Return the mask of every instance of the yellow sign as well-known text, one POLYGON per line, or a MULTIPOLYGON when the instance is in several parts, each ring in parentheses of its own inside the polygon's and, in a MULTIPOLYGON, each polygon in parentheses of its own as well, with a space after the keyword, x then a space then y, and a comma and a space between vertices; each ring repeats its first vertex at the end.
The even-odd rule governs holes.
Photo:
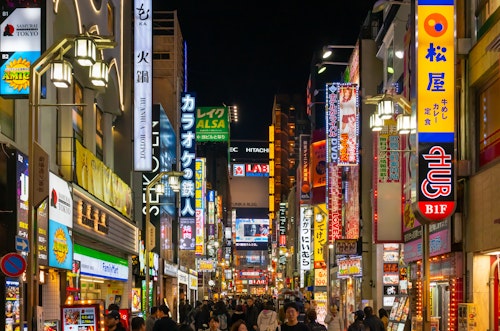
POLYGON ((326 213, 324 212, 326 209, 326 204, 321 204, 314 207, 314 242, 313 246, 314 250, 314 264, 316 268, 325 264, 323 251, 324 247, 327 242, 328 228, 326 213))
POLYGON ((454 37, 454 5, 418 5, 417 62, 417 86, 418 132, 454 132, 454 100, 455 78, 454 66, 455 60, 454 37))

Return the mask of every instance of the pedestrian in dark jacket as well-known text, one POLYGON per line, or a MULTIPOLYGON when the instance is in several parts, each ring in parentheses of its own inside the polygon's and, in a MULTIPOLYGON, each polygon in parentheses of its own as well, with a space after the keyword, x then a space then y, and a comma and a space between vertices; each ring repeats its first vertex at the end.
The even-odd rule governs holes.
POLYGON ((382 322, 373 312, 373 308, 367 305, 364 309, 365 318, 363 322, 365 326, 369 328, 370 331, 384 331, 384 326, 382 322))
POLYGON ((104 321, 108 331, 124 331, 126 330, 123 326, 120 321, 120 315, 118 311, 116 310, 111 310, 105 315, 105 319, 104 321))
POLYGON ((237 304, 235 310, 233 313, 230 319, 230 327, 238 321, 240 320, 244 321, 246 320, 246 316, 244 312, 243 311, 243 307, 240 303, 238 306, 237 304))
POLYGON ((155 323, 153 327, 153 331, 178 331, 178 327, 176 322, 172 320, 172 319, 169 315, 170 310, 169 309, 166 305, 161 305, 158 309, 158 313, 157 313, 159 318, 155 323))
POLYGON ((254 301, 253 298, 248 298, 247 301, 246 322, 245 320, 248 329, 250 330, 248 331, 253 331, 258 329, 257 322, 258 317, 259 313, 258 308, 254 305, 254 301))
POLYGON ((355 316, 355 319, 353 323, 349 326, 348 331, 364 331, 366 330, 365 326, 363 322, 364 318, 364 312, 361 310, 357 310, 359 311, 354 312, 355 316))

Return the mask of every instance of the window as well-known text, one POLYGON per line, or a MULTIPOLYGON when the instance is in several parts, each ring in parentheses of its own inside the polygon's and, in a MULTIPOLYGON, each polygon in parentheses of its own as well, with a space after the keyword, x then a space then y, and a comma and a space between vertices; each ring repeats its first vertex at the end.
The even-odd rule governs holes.
POLYGON ((477 8, 475 14, 477 18, 477 29, 479 32, 478 38, 484 33, 483 27, 488 19, 499 9, 500 5, 500 0, 477 0, 477 8))
MULTIPOLYGON (((74 106, 72 112, 73 128, 74 134, 74 138, 83 144, 83 106, 74 106)), ((79 82, 75 81, 74 84, 74 104, 83 104, 84 97, 83 96, 83 89, 79 82)))
POLYGON ((495 77, 494 81, 487 85, 485 89, 478 94, 478 129, 479 135, 478 140, 480 145, 479 148, 479 165, 483 166, 494 160, 500 156, 500 79, 495 77))
POLYGON ((103 158, 103 113, 100 108, 96 105, 95 107, 96 117, 96 155, 102 162, 103 158))
POLYGON ((14 100, 6 99, 0 97, 0 132, 7 137, 14 140, 14 100))

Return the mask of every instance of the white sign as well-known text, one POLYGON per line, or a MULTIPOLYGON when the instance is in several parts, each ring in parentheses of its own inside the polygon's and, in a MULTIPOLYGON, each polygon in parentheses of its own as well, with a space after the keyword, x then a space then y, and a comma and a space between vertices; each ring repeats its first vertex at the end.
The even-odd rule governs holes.
POLYGON ((188 285, 189 283, 189 275, 186 273, 182 271, 178 270, 178 283, 188 285))
POLYGON ((52 173, 49 173, 49 219, 64 225, 69 228, 73 228, 73 199, 71 189, 68 183, 64 180, 52 173))
POLYGON ((99 259, 80 254, 75 252, 74 255, 74 260, 81 261, 81 275, 94 276, 111 279, 126 281, 128 280, 128 273, 129 269, 127 265, 122 265, 99 259))
POLYGON ((151 146, 152 142, 152 67, 153 56, 152 41, 152 0, 135 0, 134 3, 134 103, 134 171, 152 171, 152 150, 151 146))
POLYGON ((312 218, 314 214, 313 209, 309 206, 300 206, 300 236, 299 240, 300 262, 300 270, 311 270, 311 254, 312 250, 311 235, 311 228, 312 218))

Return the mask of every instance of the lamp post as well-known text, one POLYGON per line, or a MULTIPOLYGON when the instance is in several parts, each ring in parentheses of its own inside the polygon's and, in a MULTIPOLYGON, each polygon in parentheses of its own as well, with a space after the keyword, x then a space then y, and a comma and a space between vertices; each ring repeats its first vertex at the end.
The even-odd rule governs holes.
POLYGON ((184 175, 184 172, 176 171, 162 171, 155 176, 149 183, 146 188, 146 202, 145 225, 146 230, 144 238, 145 256, 145 289, 146 303, 144 309, 147 315, 149 313, 150 307, 150 298, 149 294, 150 288, 150 260, 149 253, 154 247, 155 235, 154 228, 150 221, 151 216, 150 209, 151 204, 150 197, 151 188, 155 187, 155 192, 160 193, 164 193, 164 188, 160 189, 161 185, 160 180, 164 177, 168 176, 168 184, 174 192, 179 192, 180 188, 179 178, 184 175))
MULTIPOLYGON (((93 46, 86 47, 87 53, 76 54, 76 60, 80 60, 80 55, 87 56, 87 60, 94 56, 96 48, 100 50, 115 47, 115 43, 112 37, 93 35, 68 35, 55 43, 40 56, 30 67, 29 107, 28 126, 28 172, 29 176, 28 217, 28 239, 31 252, 27 258, 26 282, 28 290, 26 304, 28 330, 33 331, 39 297, 38 278, 38 248, 35 218, 35 208, 48 197, 48 184, 46 192, 36 192, 35 187, 40 188, 40 182, 34 180, 37 172, 36 163, 34 159, 34 152, 39 140, 39 106, 70 106, 74 104, 60 104, 54 105, 40 104, 41 94, 41 76, 51 68, 51 79, 56 87, 69 87, 72 83, 72 67, 63 57, 70 50, 83 38, 93 41, 93 46)), ((24 313, 22 308, 20 320, 24 321, 24 313)), ((48 173, 44 180, 48 180, 48 173)))

